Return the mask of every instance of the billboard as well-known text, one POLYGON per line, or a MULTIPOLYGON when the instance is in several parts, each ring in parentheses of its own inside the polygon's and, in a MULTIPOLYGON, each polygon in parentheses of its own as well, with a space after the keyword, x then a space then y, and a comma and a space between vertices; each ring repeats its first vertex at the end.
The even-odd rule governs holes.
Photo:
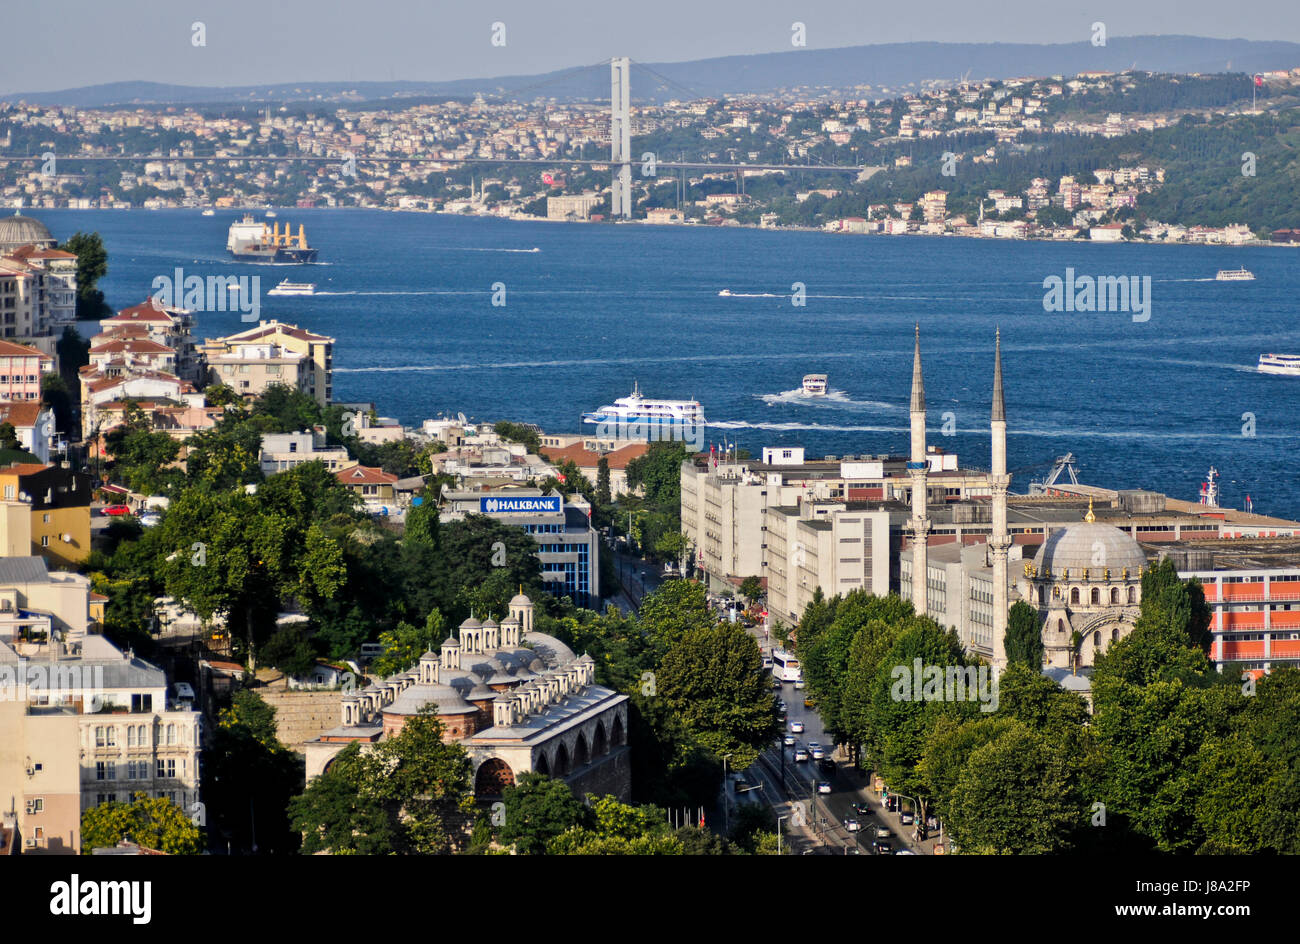
POLYGON ((516 514, 563 513, 562 497, 557 495, 547 496, 513 497, 480 497, 480 514, 516 514))

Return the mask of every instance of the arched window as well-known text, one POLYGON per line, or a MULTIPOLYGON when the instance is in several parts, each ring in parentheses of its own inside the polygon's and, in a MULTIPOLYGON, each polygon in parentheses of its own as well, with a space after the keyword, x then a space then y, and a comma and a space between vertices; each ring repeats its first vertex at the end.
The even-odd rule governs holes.
POLYGON ((175 744, 175 724, 169 723, 166 727, 166 744, 171 745, 175 744))
POLYGON ((1119 589, 1113 586, 1110 591, 1110 602, 1117 605, 1120 601, 1119 589))
POLYGON ((1100 589, 1096 587, 1091 588, 1090 600, 1092 605, 1097 605, 1101 603, 1100 594, 1100 589))
POLYGON ((1135 588, 1131 586, 1127 588, 1127 604, 1135 604, 1135 588))
POLYGON ((1071 589, 1070 602, 1075 605, 1079 604, 1080 600, 1079 588, 1075 587, 1071 589))
POLYGON ((1099 648, 1101 644, 1101 634, 1099 630, 1094 633, 1094 647, 1099 648))
POLYGON ((514 785, 515 781, 513 771, 505 761, 499 758, 491 758, 479 766, 475 779, 475 793, 477 797, 500 796, 506 788, 514 785))
POLYGON ((1058 632, 1062 635, 1066 633, 1066 622, 1062 619, 1058 619, 1058 632))
POLYGON ((1119 637, 1119 628, 1113 628, 1111 635, 1111 639, 1112 643, 1118 641, 1119 637))

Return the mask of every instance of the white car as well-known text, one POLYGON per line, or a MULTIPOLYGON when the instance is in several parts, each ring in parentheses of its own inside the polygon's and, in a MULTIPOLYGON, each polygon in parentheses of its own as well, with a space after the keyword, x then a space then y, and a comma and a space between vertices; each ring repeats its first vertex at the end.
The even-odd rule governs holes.
POLYGON ((813 747, 810 746, 810 752, 813 760, 823 760, 825 756, 824 749, 819 746, 813 747))
POLYGON ((804 722, 797 720, 793 720, 789 722, 789 732, 796 734, 803 733, 805 729, 804 722))
POLYGON ((809 760, 808 752, 803 748, 797 748, 794 754, 794 762, 805 762, 809 760))
POLYGON ((786 734, 783 740, 784 747, 793 747, 797 744, 797 740, 793 734, 786 734))
POLYGON ((819 781, 816 788, 818 794, 832 794, 832 786, 830 782, 826 781, 819 781))
POLYGON ((860 824, 858 820, 852 817, 844 819, 844 826, 847 832, 854 833, 860 831, 860 824))
POLYGON ((797 690, 803 690, 805 687, 805 683, 802 678, 794 681, 794 688, 797 690))
POLYGON ((161 516, 152 513, 148 513, 141 516, 139 520, 141 525, 144 527, 153 527, 161 524, 161 516))

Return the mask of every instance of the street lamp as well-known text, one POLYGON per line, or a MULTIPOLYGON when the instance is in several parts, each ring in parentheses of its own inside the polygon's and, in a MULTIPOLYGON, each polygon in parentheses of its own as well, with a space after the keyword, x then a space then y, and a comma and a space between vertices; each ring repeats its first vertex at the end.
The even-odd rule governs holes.
POLYGON ((727 771, 728 761, 733 755, 729 753, 723 756, 723 770, 722 791, 724 826, 724 837, 729 835, 729 821, 728 817, 729 805, 729 798, 727 788, 727 771))
POLYGON ((778 816, 777 834, 778 840, 778 855, 783 855, 782 851, 783 847, 782 842, 782 825, 783 821, 789 818, 788 814, 784 816, 778 816))

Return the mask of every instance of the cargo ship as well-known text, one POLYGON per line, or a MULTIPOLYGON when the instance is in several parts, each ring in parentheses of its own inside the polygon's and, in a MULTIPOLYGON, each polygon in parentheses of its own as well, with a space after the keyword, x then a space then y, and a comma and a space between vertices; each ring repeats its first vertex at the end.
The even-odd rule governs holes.
POLYGON ((282 231, 278 222, 270 226, 263 222, 255 221, 251 214, 246 214, 242 220, 231 224, 228 235, 227 248, 234 260, 241 261, 285 263, 310 263, 316 260, 317 250, 307 245, 303 227, 299 225, 297 235, 292 235, 290 226, 286 222, 282 231))

